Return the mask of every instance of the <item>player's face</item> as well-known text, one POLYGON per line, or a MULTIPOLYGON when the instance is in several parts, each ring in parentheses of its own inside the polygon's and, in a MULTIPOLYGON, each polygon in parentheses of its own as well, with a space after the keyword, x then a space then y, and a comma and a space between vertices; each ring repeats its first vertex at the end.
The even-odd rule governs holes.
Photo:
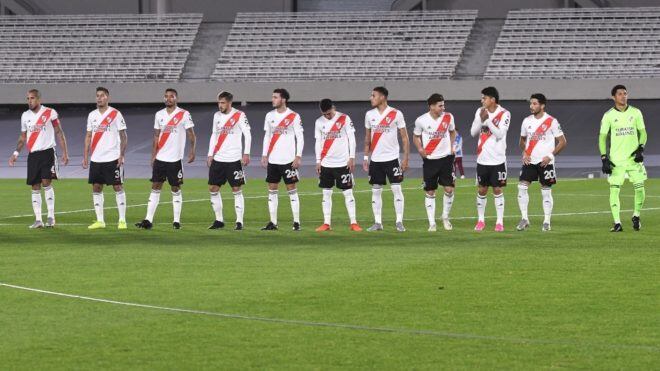
POLYGON ((482 95, 481 100, 482 107, 487 109, 495 107, 496 105, 495 99, 492 97, 484 95, 482 95))
POLYGON ((231 108, 231 101, 229 101, 225 98, 222 98, 218 100, 218 106, 221 113, 225 114, 229 112, 231 108))
POLYGON ((385 97, 381 93, 376 91, 372 91, 370 99, 370 101, 372 108, 378 107, 381 104, 385 101, 385 97))
POLYGON ((108 104, 109 98, 107 94, 105 92, 101 91, 97 91, 96 94, 96 101, 97 107, 106 107, 108 104))
POLYGON ((539 114, 540 113, 544 111, 545 105, 538 103, 540 102, 536 99, 530 99, 530 104, 529 109, 530 107, 530 112, 535 115, 539 114))
POLYGON ((279 93, 273 93, 272 98, 272 104, 273 108, 280 108, 284 106, 286 101, 281 97, 279 93))
POLYGON ((429 106, 430 110, 430 112, 434 114, 436 116, 438 116, 444 112, 445 108, 445 103, 446 102, 442 101, 429 106))
POLYGON ((171 107, 175 106, 177 102, 177 98, 176 94, 173 93, 175 92, 167 91, 164 96, 164 100, 166 107, 171 107))
POLYGON ((322 112, 322 114, 325 118, 329 120, 333 118, 335 116, 335 112, 336 112, 334 107, 333 107, 328 110, 324 112, 322 112))
POLYGON ((626 106, 627 104, 628 94, 627 90, 623 89, 618 89, 615 94, 613 98, 616 104, 622 106, 626 106))
POLYGON ((40 98, 34 93, 28 93, 27 98, 27 100, 28 106, 30 110, 34 110, 38 107, 40 106, 40 98))

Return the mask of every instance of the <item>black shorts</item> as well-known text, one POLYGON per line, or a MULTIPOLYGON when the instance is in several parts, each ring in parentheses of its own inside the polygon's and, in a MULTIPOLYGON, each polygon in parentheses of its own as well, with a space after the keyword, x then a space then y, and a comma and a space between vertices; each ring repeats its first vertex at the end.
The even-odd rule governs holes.
POLYGON ((244 170, 243 172, 241 161, 229 162, 220 162, 213 160, 209 169, 209 177, 208 184, 211 185, 221 186, 228 182, 231 187, 239 187, 245 184, 244 170))
POLYGON ((291 163, 282 165, 276 164, 268 163, 267 170, 266 183, 279 183, 282 179, 285 184, 296 184, 299 180, 299 174, 298 170, 293 168, 291 163))
POLYGON ((40 184, 43 179, 58 179, 57 172, 58 174, 58 167, 56 153, 53 147, 45 150, 32 152, 28 154, 27 163, 28 167, 26 183, 30 185, 40 184))
POLYGON ((123 185, 123 167, 118 165, 118 160, 108 162, 91 162, 90 164, 88 182, 90 184, 123 185))
POLYGON ((402 183, 404 177, 403 172, 398 159, 397 159, 385 162, 379 162, 371 161, 369 164, 369 169, 368 173, 369 177, 369 184, 376 185, 386 185, 386 179, 389 180, 390 184, 395 184, 402 183))
POLYGON ((423 173, 424 189, 425 191, 436 190, 439 184, 445 187, 455 187, 454 158, 453 154, 439 159, 423 159, 423 173))
POLYGON ((152 177, 149 181, 156 183, 163 183, 166 179, 171 186, 179 186, 183 184, 183 175, 182 164, 181 160, 174 162, 166 162, 155 159, 153 164, 152 177))
POLYGON ((498 165, 485 165, 477 164, 477 181, 480 186, 501 187, 505 187, 507 182, 507 170, 506 165, 507 164, 503 163, 498 165))
POLYGON ((353 176, 350 172, 348 167, 322 167, 319 176, 319 187, 322 188, 329 189, 336 185, 337 188, 343 190, 352 189, 353 185, 353 176))
POLYGON ((550 187, 554 184, 556 184, 556 174, 555 169, 553 164, 549 164, 545 167, 541 167, 540 164, 528 164, 530 165, 525 165, 521 168, 519 180, 521 181, 525 181, 530 183, 538 180, 542 186, 550 187))

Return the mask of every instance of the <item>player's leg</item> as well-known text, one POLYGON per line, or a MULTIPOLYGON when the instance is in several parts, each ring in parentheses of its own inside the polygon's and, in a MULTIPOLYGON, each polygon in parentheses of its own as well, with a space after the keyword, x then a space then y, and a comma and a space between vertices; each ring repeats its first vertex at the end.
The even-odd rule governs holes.
POLYGON ((454 201, 455 180, 456 176, 452 165, 454 161, 453 155, 448 157, 441 159, 440 171, 438 181, 444 188, 442 217, 444 230, 452 230, 453 227, 449 219, 449 215, 454 201))
POLYGON ((641 210, 643 207, 645 199, 645 187, 644 183, 647 178, 646 170, 643 164, 639 163, 636 163, 631 166, 633 168, 628 172, 630 181, 633 183, 634 193, 634 210, 632 219, 633 229, 638 232, 641 228, 641 210))
POLYGON ((523 164, 520 173, 518 187, 518 193, 517 197, 518 201, 519 209, 521 213, 521 219, 516 228, 517 231, 524 231, 530 226, 528 214, 529 195, 528 190, 531 183, 538 180, 538 176, 537 165, 529 164, 523 164))
POLYGON ((624 182, 625 178, 625 166, 615 166, 612 170, 612 174, 609 175, 608 180, 609 185, 610 193, 609 201, 614 223, 612 228, 609 230, 612 232, 619 232, 623 231, 620 218, 620 189, 624 182))
POLYGON ((282 173, 279 166, 274 164, 268 163, 267 168, 267 174, 266 178, 268 194, 268 207, 270 220, 266 226, 260 230, 277 230, 278 204, 278 191, 279 183, 285 174, 282 173))
POLYGON ((126 196, 123 184, 124 181, 123 166, 119 165, 118 161, 114 163, 113 176, 113 189, 115 193, 116 204, 118 211, 118 229, 127 229, 126 220, 126 196))
POLYGON ((43 164, 41 168, 41 181, 47 208, 47 219, 45 224, 46 228, 55 226, 55 192, 52 184, 52 180, 57 178, 57 171, 58 167, 56 154, 53 148, 42 152, 45 156, 43 164))
POLYGON ((487 195, 489 187, 490 182, 488 181, 489 171, 489 167, 485 165, 477 164, 477 180, 478 186, 476 199, 476 203, 478 215, 478 220, 476 225, 474 229, 477 231, 482 231, 485 227, 485 213, 487 202, 487 195))
POLYGON ((144 229, 151 229, 153 224, 154 218, 159 202, 163 184, 167 178, 167 174, 165 164, 159 160, 155 160, 152 167, 152 175, 151 180, 152 184, 147 206, 147 212, 144 220, 135 224, 136 227, 144 229))
POLYGON ((208 181, 211 205, 214 213, 214 220, 212 224, 208 229, 218 229, 224 227, 223 210, 223 205, 220 193, 220 188, 226 181, 226 175, 223 171, 221 164, 213 160, 209 169, 208 181))
POLYGON ((366 231, 379 231, 383 229, 382 220, 382 195, 383 187, 386 183, 386 174, 384 169, 383 163, 371 161, 369 165, 368 173, 369 177, 369 182, 372 186, 372 210, 374 217, 374 224, 366 231))
POLYGON ((348 213, 350 224, 350 231, 362 231, 362 229, 357 222, 356 215, 356 204, 353 192, 353 174, 351 174, 349 168, 347 167, 339 170, 337 173, 338 178, 335 178, 336 186, 341 190, 344 197, 345 205, 348 213))
POLYGON ((41 182, 41 178, 38 158, 35 153, 30 153, 28 156, 28 165, 26 182, 31 188, 31 202, 35 218, 35 222, 29 226, 30 229, 43 228, 42 209, 41 182))
POLYGON ((391 190, 393 194, 394 207, 395 211, 395 227, 397 231, 404 232, 405 228, 403 224, 404 210, 405 201, 401 184, 404 178, 403 172, 398 159, 391 162, 386 168, 387 172, 386 174, 391 186, 391 190))
POLYGON ((181 188, 183 184, 183 170, 181 161, 171 163, 167 163, 167 178, 171 188, 173 212, 173 229, 181 229, 181 223, 180 219, 182 210, 183 200, 182 190, 181 188))
POLYGON ((234 230, 242 230, 244 221, 244 211, 245 207, 244 202, 244 198, 241 187, 245 184, 245 174, 240 161, 236 161, 232 166, 231 174, 228 174, 228 182, 231 187, 234 198, 234 207, 236 215, 236 222, 234 230))
POLYGON ((324 220, 322 225, 315 229, 318 232, 329 231, 331 227, 332 200, 333 188, 335 184, 335 174, 333 173, 333 169, 321 166, 319 177, 319 186, 322 190, 322 211, 324 220))
POLYGON ((463 179, 465 178, 464 174, 464 170, 462 162, 462 157, 456 157, 455 159, 455 163, 459 173, 460 173, 461 179, 463 179))
POLYGON ((296 183, 299 181, 298 170, 293 168, 292 164, 288 164, 284 170, 285 174, 284 181, 288 194, 293 218, 293 224, 292 229, 295 231, 300 231, 301 226, 300 223, 300 207, 299 196, 297 190, 296 183))
POLYGON ((506 165, 504 164, 493 166, 490 179, 493 192, 496 211, 496 222, 495 231, 500 232, 504 230, 504 222, 503 222, 505 203, 503 189, 506 185, 507 175, 506 165))
POLYGON ((104 213, 104 203, 103 184, 99 183, 92 183, 92 192, 93 204, 96 217, 96 221, 87 228, 89 229, 100 229, 105 228, 104 213))
POLYGON ((554 204, 551 187, 556 183, 556 175, 554 165, 550 164, 545 167, 539 167, 542 199, 544 215, 544 219, 542 227, 542 231, 551 231, 551 217, 554 204))
POLYGON ((425 195, 425 207, 429 224, 428 231, 433 232, 437 231, 436 222, 436 191, 438 187, 438 177, 437 160, 433 160, 423 159, 423 180, 425 195))

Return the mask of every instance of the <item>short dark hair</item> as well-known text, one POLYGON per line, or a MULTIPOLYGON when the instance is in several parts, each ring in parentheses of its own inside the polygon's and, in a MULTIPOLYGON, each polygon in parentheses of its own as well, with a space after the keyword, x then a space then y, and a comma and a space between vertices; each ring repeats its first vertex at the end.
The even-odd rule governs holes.
POLYGON ((321 112, 326 112, 332 108, 334 104, 332 100, 327 98, 326 99, 322 99, 319 104, 319 105, 321 112))
POLYGON ((173 88, 167 88, 165 91, 165 93, 170 92, 174 93, 174 95, 178 97, 178 92, 173 88))
POLYGON ((497 104, 498 102, 499 104, 499 93, 497 89, 494 87, 490 86, 485 88, 481 91, 481 93, 482 95, 494 98, 497 104))
POLYGON ((28 94, 32 93, 33 94, 38 98, 41 98, 41 95, 39 90, 35 89, 30 89, 28 92, 28 94))
POLYGON ((226 91, 223 91, 218 94, 218 100, 223 99, 224 99, 229 102, 233 102, 233 95, 230 93, 226 91))
POLYGON ((437 93, 433 93, 427 100, 427 102, 429 106, 434 105, 437 103, 445 101, 443 95, 437 93))
POLYGON ((286 89, 282 88, 276 88, 278 89, 274 89, 273 93, 276 93, 280 95, 280 97, 284 99, 288 102, 290 98, 290 94, 289 93, 286 89))
POLYGON ((622 89, 627 91, 627 89, 624 85, 618 84, 613 87, 611 91, 611 96, 615 96, 617 92, 617 91, 622 89))
POLYGON ((547 102, 547 100, 544 94, 540 93, 536 93, 531 95, 530 100, 532 99, 536 99, 539 103, 545 105, 547 102))
POLYGON ((105 94, 109 96, 109 90, 107 88, 103 87, 100 87, 100 86, 96 88, 96 92, 100 92, 100 91, 105 93, 105 94))
POLYGON ((372 90, 377 92, 381 94, 386 98, 387 98, 389 93, 387 89, 385 87, 381 86, 378 86, 372 89, 372 90))

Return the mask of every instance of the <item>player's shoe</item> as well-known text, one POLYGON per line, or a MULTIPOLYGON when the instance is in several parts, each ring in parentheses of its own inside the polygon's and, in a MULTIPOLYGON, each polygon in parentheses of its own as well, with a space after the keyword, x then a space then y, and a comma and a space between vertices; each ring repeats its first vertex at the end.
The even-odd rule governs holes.
POLYGON ((135 225, 137 228, 149 230, 150 229, 152 229, 153 225, 150 221, 145 219, 140 222, 136 223, 135 225))
POLYGON ((104 229, 106 226, 105 222, 97 221, 94 222, 94 223, 88 226, 88 229, 91 230, 100 229, 104 229))
POLYGON ((402 222, 396 222, 395 227, 398 232, 405 232, 406 230, 402 222))
POLYGON ((633 216, 632 219, 633 228, 635 231, 639 231, 641 228, 641 221, 639 216, 633 216))
POLYGON ((523 231, 529 228, 530 225, 528 220, 526 219, 521 219, 516 228, 517 231, 523 231))
POLYGON ((30 224, 29 229, 37 229, 44 228, 44 225, 42 221, 36 221, 31 225, 30 224))
POLYGON ((177 230, 181 229, 181 225, 180 222, 173 222, 172 225, 173 229, 177 230))
POLYGON ((119 221, 117 227, 118 229, 123 230, 127 229, 127 225, 126 221, 119 221))
POLYGON ((485 225, 486 226, 484 221, 478 221, 474 228, 475 231, 482 231, 485 229, 485 225))
POLYGON ((299 222, 293 222, 292 229, 294 231, 299 231, 301 230, 301 226, 299 222))
POLYGON ((54 228, 56 223, 55 224, 55 219, 52 217, 48 217, 46 222, 45 225, 46 228, 54 228))
POLYGON ((542 230, 543 232, 550 231, 552 230, 551 225, 550 223, 545 223, 545 221, 542 225, 542 230))
POLYGON ((243 224, 240 222, 236 222, 234 229, 234 230, 239 231, 243 230, 243 224))
POLYGON ((463 175, 461 175, 460 179, 465 179, 465 176, 463 175))
POLYGON ((383 225, 380 223, 376 223, 367 229, 368 232, 381 231, 383 230, 383 225))
POLYGON ((449 219, 443 219, 443 226, 446 231, 450 231, 453 230, 453 226, 449 219))
POLYGON ((265 227, 261 228, 262 231, 277 230, 278 230, 278 226, 273 223, 269 221, 267 225, 265 227))
POLYGON ((352 223, 349 228, 352 231, 357 232, 361 232, 364 230, 356 223, 352 223))
POLYGON ((318 232, 330 231, 331 230, 331 226, 328 224, 323 224, 317 228, 316 229, 315 231, 318 232))
POLYGON ((497 223, 494 229, 495 232, 502 232, 504 231, 504 227, 503 224, 497 223))
POLYGON ((623 230, 622 225, 619 223, 615 223, 611 229, 610 228, 610 232, 622 232, 623 230))
POLYGON ((435 232, 437 231, 437 227, 436 224, 431 224, 428 229, 427 231, 430 232, 435 232))
POLYGON ((224 228, 225 224, 223 221, 215 220, 212 225, 207 228, 211 230, 212 230, 224 228))

